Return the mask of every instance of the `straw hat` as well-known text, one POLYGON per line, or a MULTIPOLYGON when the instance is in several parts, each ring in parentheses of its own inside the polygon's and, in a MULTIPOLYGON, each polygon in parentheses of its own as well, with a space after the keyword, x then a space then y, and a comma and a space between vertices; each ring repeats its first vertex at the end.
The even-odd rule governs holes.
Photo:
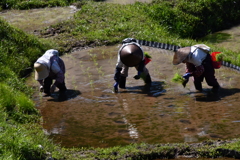
POLYGON ((187 57, 191 51, 191 47, 183 47, 185 48, 180 48, 174 53, 173 62, 174 65, 177 65, 184 61, 187 57))
POLYGON ((35 80, 41 80, 46 78, 49 74, 49 72, 47 68, 44 64, 38 63, 34 63, 35 75, 35 80))
POLYGON ((131 44, 124 46, 119 53, 120 54, 120 58, 123 64, 124 64, 129 67, 137 66, 142 61, 143 57, 143 52, 140 47, 134 44, 131 44))

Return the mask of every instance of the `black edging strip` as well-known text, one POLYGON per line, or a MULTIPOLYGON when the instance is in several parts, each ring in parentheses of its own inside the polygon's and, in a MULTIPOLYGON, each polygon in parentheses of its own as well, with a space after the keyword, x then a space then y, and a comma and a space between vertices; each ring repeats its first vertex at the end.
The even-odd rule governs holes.
MULTIPOLYGON (((162 43, 149 41, 141 40, 137 40, 137 43, 141 44, 139 45, 147 46, 155 48, 158 48, 168 50, 175 51, 180 48, 182 47, 174 45, 162 43)), ((222 61, 222 65, 229 68, 233 69, 239 72, 240 72, 240 67, 236 65, 231 64, 230 62, 222 61)))

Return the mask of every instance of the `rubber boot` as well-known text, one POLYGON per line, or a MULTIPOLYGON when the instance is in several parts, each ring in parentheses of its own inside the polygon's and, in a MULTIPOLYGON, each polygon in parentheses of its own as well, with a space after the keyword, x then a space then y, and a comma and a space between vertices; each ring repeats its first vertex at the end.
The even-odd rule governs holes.
POLYGON ((152 82, 150 75, 149 73, 148 75, 146 75, 144 82, 147 84, 151 84, 152 82))
POLYGON ((120 79, 119 84, 119 88, 125 89, 126 87, 126 77, 121 76, 120 79))
POLYGON ((195 89, 201 92, 202 92, 203 88, 202 90, 202 83, 200 82, 201 83, 197 82, 197 84, 194 80, 194 83, 195 89))
POLYGON ((43 96, 51 96, 50 88, 52 84, 53 80, 50 78, 48 77, 44 79, 43 92, 46 94, 43 96))

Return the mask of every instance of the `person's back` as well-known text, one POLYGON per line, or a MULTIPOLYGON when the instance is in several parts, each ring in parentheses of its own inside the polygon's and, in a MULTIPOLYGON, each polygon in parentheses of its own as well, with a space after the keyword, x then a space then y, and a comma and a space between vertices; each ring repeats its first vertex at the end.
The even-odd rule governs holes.
POLYGON ((48 50, 39 58, 37 60, 34 64, 35 72, 35 80, 37 80, 39 82, 40 86, 40 91, 45 93, 48 97, 54 91, 56 87, 59 88, 59 91, 66 91, 65 80, 65 65, 63 61, 59 56, 59 54, 57 50, 51 49, 49 50, 48 50), (55 80, 54 84, 53 81, 53 80, 55 80))
POLYGON ((126 88, 126 77, 128 77, 128 73, 129 67, 135 67, 138 72, 137 75, 134 76, 135 79, 140 79, 141 76, 144 77, 143 79, 145 83, 150 84, 152 83, 151 78, 149 74, 148 70, 145 66, 145 58, 144 53, 141 47, 136 41, 135 39, 131 38, 127 38, 122 41, 122 45, 118 52, 118 58, 116 66, 114 78, 115 82, 114 87, 114 91, 117 92, 118 90, 118 86, 123 89, 126 88))

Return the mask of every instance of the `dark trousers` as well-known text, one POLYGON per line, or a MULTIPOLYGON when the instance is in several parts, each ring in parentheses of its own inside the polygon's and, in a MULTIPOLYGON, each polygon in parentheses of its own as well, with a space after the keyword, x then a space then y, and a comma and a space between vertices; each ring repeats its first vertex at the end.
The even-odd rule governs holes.
POLYGON ((216 78, 215 77, 215 71, 212 65, 212 62, 210 54, 209 53, 203 62, 202 65, 204 66, 204 70, 205 70, 202 75, 198 77, 194 76, 194 84, 196 89, 198 90, 202 90, 202 83, 205 77, 205 79, 207 84, 210 86, 218 88, 219 87, 219 83, 218 83, 216 78))
MULTIPOLYGON (((43 85, 44 89, 44 93, 50 94, 48 93, 50 93, 50 89, 53 82, 53 79, 49 77, 48 76, 45 80, 44 78, 44 87, 43 85)), ((65 82, 64 82, 60 84, 59 84, 56 86, 59 90, 60 92, 68 90, 67 89, 65 85, 65 82)))

